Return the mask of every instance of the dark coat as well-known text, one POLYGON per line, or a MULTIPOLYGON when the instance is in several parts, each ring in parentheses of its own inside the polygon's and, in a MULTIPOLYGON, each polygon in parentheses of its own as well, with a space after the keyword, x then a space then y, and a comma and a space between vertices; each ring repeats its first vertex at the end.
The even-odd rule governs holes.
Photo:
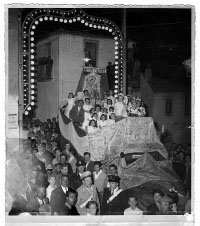
POLYGON ((157 215, 159 211, 159 209, 155 203, 150 204, 147 208, 147 215, 157 215))
POLYGON ((33 215, 37 214, 40 206, 41 206, 37 198, 37 196, 35 196, 33 197, 29 200, 27 204, 26 211, 31 213, 33 215))
POLYGON ((82 108, 81 108, 79 112, 78 111, 78 105, 74 105, 76 106, 73 106, 69 113, 69 118, 73 121, 71 122, 76 123, 82 125, 83 121, 84 123, 84 118, 85 112, 82 106, 82 108))
POLYGON ((90 171, 93 175, 94 167, 94 162, 92 161, 90 161, 85 170, 86 171, 90 171))
POLYGON ((82 181, 79 174, 77 174, 73 173, 70 180, 70 184, 71 188, 74 188, 72 189, 76 190, 82 185, 82 181))
MULTIPOLYGON (((61 186, 58 187, 52 191, 51 196, 50 202, 51 208, 52 213, 61 211, 61 210, 65 204, 66 200, 66 195, 63 191, 61 186)), ((69 187, 68 188, 70 190, 74 190, 69 187)))
POLYGON ((101 215, 122 215, 124 214, 124 210, 129 207, 128 204, 128 197, 125 192, 122 191, 122 192, 117 195, 114 199, 107 204, 107 200, 112 196, 109 188, 106 188, 104 189, 103 198, 101 211, 101 215))
POLYGON ((58 215, 80 215, 78 212, 76 207, 74 206, 73 205, 71 209, 66 205, 65 205, 59 210, 58 215))

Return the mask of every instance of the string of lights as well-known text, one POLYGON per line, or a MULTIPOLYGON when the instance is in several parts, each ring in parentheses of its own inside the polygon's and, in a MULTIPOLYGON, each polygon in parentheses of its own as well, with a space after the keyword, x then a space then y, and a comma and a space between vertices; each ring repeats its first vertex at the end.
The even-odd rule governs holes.
POLYGON ((59 9, 57 10, 48 8, 50 9, 37 9, 29 13, 25 19, 23 26, 23 83, 24 91, 24 114, 27 116, 36 104, 36 79, 37 71, 36 73, 35 44, 35 40, 34 35, 38 25, 47 21, 54 21, 59 23, 63 23, 70 24, 78 22, 90 28, 95 29, 103 30, 111 33, 113 36, 115 44, 115 87, 114 92, 116 97, 120 91, 122 93, 123 80, 122 82, 123 70, 123 58, 122 39, 122 35, 120 30, 115 23, 107 19, 95 17, 91 16, 87 14, 81 9, 75 9, 68 11, 63 10, 59 9))

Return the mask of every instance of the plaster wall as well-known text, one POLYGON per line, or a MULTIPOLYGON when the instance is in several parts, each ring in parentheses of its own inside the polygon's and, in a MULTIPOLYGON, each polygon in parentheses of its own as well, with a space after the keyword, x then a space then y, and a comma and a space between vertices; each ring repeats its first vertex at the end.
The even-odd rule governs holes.
POLYGON ((114 62, 114 45, 114 39, 105 38, 89 37, 85 37, 80 35, 64 34, 58 34, 50 37, 42 41, 37 44, 37 58, 45 57, 45 44, 51 42, 51 56, 53 60, 53 76, 54 78, 50 81, 37 83, 37 102, 36 117, 43 121, 46 121, 46 119, 51 118, 57 116, 59 104, 68 97, 69 92, 75 93, 83 69, 84 63, 83 58, 85 57, 84 52, 84 45, 85 41, 94 41, 98 45, 97 52, 97 67, 102 68, 106 68, 109 61, 114 62))
MULTIPOLYGON (((6 37, 5 41, 7 45, 6 46, 6 51, 8 54, 6 57, 6 97, 5 95, 6 101, 6 106, 5 104, 6 112, 6 130, 7 144, 11 143, 10 142, 9 138, 11 138, 15 148, 17 145, 18 139, 20 135, 20 129, 21 115, 19 112, 18 103, 23 104, 20 99, 21 93, 19 90, 19 86, 22 82, 22 78, 19 84, 20 79, 19 70, 19 63, 20 65, 18 47, 19 49, 19 35, 18 22, 20 22, 18 19, 19 13, 19 9, 8 9, 7 14, 8 12, 8 26, 6 30, 6 37)), ((10 148, 6 149, 10 151, 10 148)), ((15 150, 18 151, 18 149, 15 150)))
POLYGON ((46 121, 49 118, 56 117, 58 113, 59 101, 58 102, 59 96, 59 91, 58 93, 59 87, 59 41, 58 36, 51 36, 53 37, 49 38, 42 42, 38 43, 37 48, 37 58, 46 57, 47 57, 45 51, 45 44, 51 42, 51 56, 53 60, 53 67, 52 71, 53 79, 49 81, 43 82, 37 82, 37 103, 36 114, 36 118, 38 118, 42 121, 46 121))
POLYGON ((174 142, 179 143, 187 144, 190 140, 191 133, 191 129, 187 127, 191 125, 191 115, 185 115, 185 95, 188 93, 182 92, 159 93, 154 92, 151 88, 147 81, 151 78, 151 70, 147 69, 143 75, 141 75, 141 97, 147 105, 147 109, 149 116, 153 118, 154 121, 157 125, 159 130, 162 131, 162 124, 167 129, 173 138, 174 142), (166 115, 166 100, 171 98, 172 102, 172 113, 170 116, 166 115))
POLYGON ((83 69, 84 63, 83 58, 85 57, 84 52, 84 42, 86 41, 90 42, 94 41, 98 45, 97 54, 97 67, 102 68, 106 68, 109 61, 114 62, 114 39, 87 37, 75 35, 67 34, 59 35, 59 66, 60 70, 59 77, 60 75, 59 84, 59 102, 61 102, 68 97, 69 92, 75 93, 83 69))

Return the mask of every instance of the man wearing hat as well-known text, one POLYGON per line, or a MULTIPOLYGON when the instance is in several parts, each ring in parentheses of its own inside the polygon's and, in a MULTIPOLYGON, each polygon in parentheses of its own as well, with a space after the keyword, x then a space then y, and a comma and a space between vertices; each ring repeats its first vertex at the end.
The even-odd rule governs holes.
POLYGON ((78 194, 78 198, 77 200, 76 207, 80 215, 86 215, 87 211, 86 210, 86 204, 90 201, 96 201, 99 206, 99 199, 97 190, 96 186, 92 184, 92 176, 90 171, 85 171, 81 176, 82 184, 77 190, 78 194))
POLYGON ((101 170, 102 164, 100 161, 95 161, 94 164, 94 170, 93 174, 94 184, 97 188, 99 195, 100 203, 102 203, 103 195, 103 193, 105 181, 107 177, 107 175, 101 170))
POLYGON ((76 165, 77 169, 77 173, 73 173, 71 177, 72 178, 74 179, 71 181, 72 187, 76 190, 82 185, 82 181, 81 177, 85 170, 85 165, 86 165, 85 161, 81 160, 77 160, 76 165))
POLYGON ((125 194, 119 186, 120 181, 120 177, 116 175, 110 175, 108 179, 109 185, 110 183, 110 188, 107 188, 107 187, 104 189, 102 205, 101 211, 101 215, 123 215, 125 208, 126 210, 128 200, 125 194))

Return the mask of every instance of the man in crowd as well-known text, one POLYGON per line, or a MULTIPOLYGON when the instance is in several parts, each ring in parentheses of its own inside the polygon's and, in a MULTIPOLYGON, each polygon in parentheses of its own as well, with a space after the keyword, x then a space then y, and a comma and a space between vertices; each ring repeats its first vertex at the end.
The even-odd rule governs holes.
POLYGON ((55 152, 58 148, 59 150, 58 146, 58 142, 54 139, 55 140, 51 140, 51 144, 52 148, 51 151, 55 157, 55 152))
POLYGON ((49 164, 51 164, 54 158, 53 154, 46 150, 45 148, 45 144, 41 143, 37 144, 37 146, 38 152, 35 154, 36 156, 40 161, 44 162, 46 166, 49 164))
POLYGON ((56 185, 57 187, 61 185, 61 183, 62 175, 66 175, 70 177, 69 172, 69 167, 67 163, 66 163, 62 165, 61 168, 61 173, 57 175, 56 176, 56 185))
POLYGON ((108 181, 110 185, 108 189, 107 187, 104 189, 103 198, 101 211, 101 215, 123 215, 124 213, 124 209, 126 209, 127 205, 127 199, 126 195, 119 186, 120 178, 119 176, 111 175, 110 174, 108 181))
POLYGON ((86 169, 84 170, 89 171, 92 173, 93 173, 94 169, 94 162, 90 160, 91 158, 91 156, 89 152, 85 152, 84 154, 84 158, 86 163, 86 169))
POLYGON ((77 160, 74 155, 75 155, 75 150, 69 148, 68 153, 67 151, 68 159, 68 163, 71 164, 72 169, 73 173, 76 173, 76 166, 77 160))
POLYGON ((61 165, 67 164, 69 169, 69 174, 71 175, 73 171, 72 170, 71 164, 67 162, 67 158, 66 154, 61 154, 60 157, 60 161, 61 165))
POLYGON ((130 195, 132 196, 129 196, 129 200, 128 203, 130 207, 126 209, 125 208, 124 215, 143 215, 143 211, 140 210, 137 206, 138 202, 138 198, 134 195, 130 195))
POLYGON ((77 199, 77 192, 72 190, 68 190, 66 193, 66 200, 64 206, 59 210, 58 215, 79 215, 79 214, 75 206, 77 199))
POLYGON ((69 118, 71 119, 73 123, 79 126, 83 126, 82 125, 84 121, 84 118, 85 112, 83 108, 83 100, 79 100, 78 103, 78 105, 73 106, 70 112, 69 113, 69 118))
POLYGON ((69 182, 69 176, 63 174, 61 180, 61 185, 56 188, 52 191, 51 196, 50 202, 52 214, 58 214, 62 209, 65 203, 66 199, 66 192, 70 190, 74 190, 69 187, 68 188, 69 182))
POLYGON ((85 161, 81 160, 78 160, 76 163, 77 169, 77 173, 73 173, 71 178, 73 178, 72 182, 71 180, 72 186, 76 191, 82 184, 82 180, 81 177, 85 170, 85 165, 86 165, 85 161))
MULTIPOLYGON (((117 170, 117 166, 115 164, 111 164, 110 166, 109 164, 109 168, 108 175, 113 175, 117 176, 118 174, 117 170)), ((108 176, 105 181, 104 187, 109 187, 109 185, 110 185, 108 181, 108 176)))
POLYGON ((77 203, 76 206, 78 211, 80 215, 85 215, 86 213, 86 204, 90 201, 96 201, 99 205, 99 199, 97 190, 95 186, 93 184, 92 186, 92 181, 91 172, 89 171, 85 171, 81 176, 82 181, 82 185, 77 189, 78 195, 77 203))
POLYGON ((103 195, 103 193, 105 181, 107 177, 107 175, 101 170, 102 164, 100 161, 95 161, 94 164, 94 170, 93 174, 94 184, 97 188, 99 196, 100 202, 101 203, 102 203, 103 195))
POLYGON ((38 187, 37 190, 36 195, 32 196, 28 203, 27 204, 27 212, 31 212, 31 214, 35 215, 37 214, 39 209, 41 205, 45 204, 45 200, 44 199, 46 196, 46 189, 43 187, 38 187))

